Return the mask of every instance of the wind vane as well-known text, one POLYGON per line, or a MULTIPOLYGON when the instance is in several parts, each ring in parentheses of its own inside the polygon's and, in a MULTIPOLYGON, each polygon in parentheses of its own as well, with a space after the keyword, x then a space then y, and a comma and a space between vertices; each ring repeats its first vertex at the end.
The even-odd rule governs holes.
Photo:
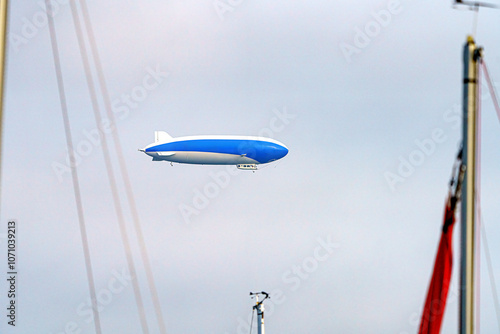
POLYGON ((499 8, 498 5, 493 4, 485 2, 471 1, 455 0, 455 5, 465 5, 467 6, 476 8, 476 9, 480 7, 493 8, 499 8))

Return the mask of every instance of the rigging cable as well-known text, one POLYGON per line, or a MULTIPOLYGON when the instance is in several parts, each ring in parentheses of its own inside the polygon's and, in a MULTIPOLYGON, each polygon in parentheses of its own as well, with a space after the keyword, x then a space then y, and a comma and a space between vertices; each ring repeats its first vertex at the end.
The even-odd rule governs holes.
POLYGON ((127 264, 131 277, 135 300, 137 305, 142 330, 145 334, 149 333, 145 313, 144 307, 137 279, 137 275, 133 259, 124 219, 123 212, 120 202, 115 176, 112 168, 107 139, 102 128, 102 120, 97 99, 96 90, 93 81, 87 52, 75 1, 70 1, 71 10, 72 14, 81 55, 85 72, 86 79, 91 99, 95 120, 102 139, 102 150, 108 178, 112 194, 115 209, 121 234, 122 241, 124 245, 127 264))
MULTIPOLYGON (((481 128, 482 120, 481 122, 482 110, 481 106, 482 82, 482 76, 481 67, 477 65, 477 89, 476 108, 477 112, 476 129, 476 140, 477 144, 476 155, 476 167, 475 198, 476 202, 475 221, 476 225, 474 229, 475 247, 474 255, 475 255, 475 294, 476 295, 475 302, 475 311, 476 315, 474 318, 476 323, 475 326, 477 333, 480 333, 480 300, 481 296, 480 287, 480 275, 481 271, 480 252, 480 245, 481 241, 480 234, 477 230, 481 228, 480 210, 481 204, 480 198, 481 190, 481 149, 482 147, 481 142, 482 132, 481 128)), ((479 49, 478 58, 479 64, 482 58, 482 49, 479 49)), ((476 7, 478 12, 480 7, 476 7)))
MULTIPOLYGON (((497 291, 495 278, 490 254, 486 236, 486 231, 483 219, 482 218, 480 203, 480 191, 477 192, 478 200, 478 209, 479 221, 481 225, 481 231, 483 239, 484 248, 489 276, 493 297, 499 330, 500 332, 500 304, 497 291)), ((498 101, 498 96, 494 87, 485 62, 482 56, 480 64, 484 72, 484 76, 488 85, 489 91, 498 117, 500 122, 500 107, 498 101)))
POLYGON ((492 98, 493 103, 499 120, 500 122, 500 106, 498 100, 498 95, 492 83, 492 81, 489 74, 487 66, 484 60, 484 59, 481 58, 481 65, 484 71, 486 82, 487 82, 489 91, 492 98))
POLYGON ((87 5, 86 0, 82 0, 81 3, 83 17, 90 46, 91 53, 96 67, 97 76, 104 102, 105 111, 113 129, 112 134, 115 149, 118 159, 120 170, 125 187, 126 197, 129 204, 135 230, 139 244, 142 261, 144 265, 148 283, 160 331, 161 334, 166 334, 166 330, 160 303, 148 254, 132 189, 128 173, 123 155, 123 152, 114 114, 112 110, 110 97, 108 92, 104 73, 98 51, 87 5))
POLYGON ((101 328, 96 296, 94 279, 87 235, 83 211, 81 195, 77 170, 76 168, 74 152, 72 140, 71 128, 69 120, 66 97, 60 62, 57 40, 52 13, 51 0, 45 0, 46 10, 48 20, 49 32, 54 60, 59 96, 65 132, 66 142, 67 148, 69 155, 73 187, 79 224, 84 256, 91 303, 94 321, 95 330, 97 334, 101 334, 101 328))
POLYGON ((253 323, 254 315, 256 311, 256 310, 254 307, 252 310, 252 316, 250 324, 251 324, 249 334, 253 333, 252 332, 253 323))
POLYGON ((493 297, 497 318, 499 333, 500 331, 500 304, 499 300, 496 286, 494 273, 489 248, 486 236, 486 231, 483 219, 480 211, 481 223, 481 230, 486 260, 489 276, 493 297))

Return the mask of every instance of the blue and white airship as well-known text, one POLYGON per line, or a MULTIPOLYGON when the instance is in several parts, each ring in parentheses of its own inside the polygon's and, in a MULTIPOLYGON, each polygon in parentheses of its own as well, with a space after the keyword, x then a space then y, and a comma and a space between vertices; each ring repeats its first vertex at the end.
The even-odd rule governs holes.
POLYGON ((173 138, 167 133, 163 131, 155 131, 155 142, 142 149, 138 149, 152 157, 154 161, 165 161, 189 164, 216 165, 235 165, 240 169, 256 170, 258 164, 263 164, 272 162, 280 159, 287 155, 289 150, 284 144, 273 139, 261 137, 249 136, 214 135, 194 136, 189 136, 173 138))

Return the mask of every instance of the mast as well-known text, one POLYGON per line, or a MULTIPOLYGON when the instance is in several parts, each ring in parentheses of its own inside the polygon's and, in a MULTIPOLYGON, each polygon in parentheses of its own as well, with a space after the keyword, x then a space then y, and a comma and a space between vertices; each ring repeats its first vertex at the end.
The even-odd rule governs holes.
POLYGON ((6 46, 7 24, 8 0, 0 0, 0 179, 1 181, 2 149, 3 140, 2 142, 3 132, 3 124, 4 92, 5 65, 6 63, 5 59, 7 44, 6 46))
POLYGON ((477 100, 478 74, 479 60, 481 56, 481 49, 476 46, 473 37, 468 36, 467 41, 464 47, 463 59, 464 63, 463 96, 463 162, 466 168, 462 189, 461 216, 461 246, 460 281, 460 297, 459 330, 459 334, 473 334, 475 331, 475 312, 474 308, 475 292, 474 280, 475 266, 475 223, 476 157, 477 100))
POLYGON ((254 293, 250 292, 250 296, 254 295, 256 300, 256 305, 252 308, 257 311, 257 330, 258 334, 265 334, 264 321, 264 307, 263 303, 265 299, 270 298, 268 293, 267 293, 263 291, 261 292, 254 293), (259 303, 259 296, 260 294, 264 295, 264 297, 259 303))

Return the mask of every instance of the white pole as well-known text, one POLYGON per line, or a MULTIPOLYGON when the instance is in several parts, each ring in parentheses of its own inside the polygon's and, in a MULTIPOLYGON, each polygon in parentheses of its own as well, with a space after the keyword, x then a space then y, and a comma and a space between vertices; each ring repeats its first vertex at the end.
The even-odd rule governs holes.
POLYGON ((262 292, 252 293, 251 291, 250 295, 255 297, 256 301, 256 305, 252 307, 255 309, 257 313, 257 326, 258 334, 265 334, 264 321, 264 307, 263 303, 265 299, 270 298, 268 293, 267 293, 263 291, 262 292), (259 294, 265 295, 264 296, 264 297, 260 302, 259 299, 259 294))
POLYGON ((259 303, 258 299, 258 295, 256 295, 256 304, 257 318, 258 334, 265 334, 264 321, 264 308, 263 301, 259 303))

